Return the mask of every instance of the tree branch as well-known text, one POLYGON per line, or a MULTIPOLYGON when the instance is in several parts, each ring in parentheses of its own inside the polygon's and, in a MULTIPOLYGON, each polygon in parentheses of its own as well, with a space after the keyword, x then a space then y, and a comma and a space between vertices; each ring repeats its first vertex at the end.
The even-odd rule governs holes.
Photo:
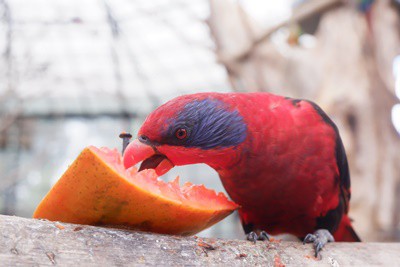
POLYGON ((240 53, 233 56, 229 58, 221 58, 220 61, 227 62, 241 60, 245 58, 254 50, 256 46, 268 39, 271 35, 279 29, 291 23, 301 21, 317 13, 325 11, 339 5, 343 3, 343 0, 314 0, 312 1, 307 1, 303 3, 294 9, 292 15, 289 19, 275 25, 266 30, 265 32, 258 36, 256 36, 251 46, 247 48, 240 53))
POLYGON ((284 266, 348 266, 383 265, 390 266, 396 262, 400 262, 400 243, 329 243, 322 252, 322 259, 318 260, 313 257, 312 245, 304 245, 299 242, 257 242, 257 244, 241 240, 228 240, 170 236, 90 226, 45 221, 0 215, 0 262, 5 266, 55 265, 62 266, 118 266, 146 265, 169 266, 199 266, 217 265, 284 266))

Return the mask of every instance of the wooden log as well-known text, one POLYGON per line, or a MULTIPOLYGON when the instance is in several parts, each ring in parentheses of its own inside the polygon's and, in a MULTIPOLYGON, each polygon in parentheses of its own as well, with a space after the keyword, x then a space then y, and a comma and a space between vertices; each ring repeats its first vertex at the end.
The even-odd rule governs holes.
POLYGON ((200 266, 216 265, 287 266, 360 266, 381 265, 392 266, 400 263, 400 243, 329 243, 322 252, 320 259, 313 258, 312 244, 303 245, 299 242, 274 241, 253 243, 242 240, 209 239, 197 237, 183 237, 162 235, 109 228, 54 222, 0 215, 0 266, 7 266, 114 266, 152 265, 163 266, 200 266))

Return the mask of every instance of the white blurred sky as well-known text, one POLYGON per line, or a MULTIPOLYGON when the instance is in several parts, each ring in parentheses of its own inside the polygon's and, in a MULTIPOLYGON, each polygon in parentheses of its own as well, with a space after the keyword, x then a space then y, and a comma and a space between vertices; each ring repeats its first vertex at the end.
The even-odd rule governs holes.
POLYGON ((292 12, 292 6, 295 1, 291 0, 281 0, 277 1, 265 0, 239 0, 240 3, 244 8, 247 13, 251 15, 253 19, 257 21, 261 26, 266 28, 279 23, 287 19, 291 16, 292 12))
MULTIPOLYGON (((396 95, 400 101, 400 55, 398 55, 393 61, 393 74, 395 78, 395 89, 396 95)), ((397 104, 392 107, 392 121, 398 133, 400 134, 400 103, 397 104)))

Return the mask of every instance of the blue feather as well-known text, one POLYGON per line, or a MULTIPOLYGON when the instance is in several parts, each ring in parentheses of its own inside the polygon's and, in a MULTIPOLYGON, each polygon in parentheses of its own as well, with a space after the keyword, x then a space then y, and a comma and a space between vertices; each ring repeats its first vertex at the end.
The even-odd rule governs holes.
POLYGON ((230 110, 223 101, 212 99, 204 99, 202 100, 194 100, 185 105, 182 111, 178 113, 177 117, 168 122, 170 125, 164 134, 163 143, 188 147, 196 147, 207 150, 207 149, 231 147, 236 146, 243 142, 246 138, 247 134, 247 126, 239 112, 236 110, 230 110), (188 132, 188 136, 185 140, 180 140, 175 137, 175 131, 181 128, 185 128, 188 132))

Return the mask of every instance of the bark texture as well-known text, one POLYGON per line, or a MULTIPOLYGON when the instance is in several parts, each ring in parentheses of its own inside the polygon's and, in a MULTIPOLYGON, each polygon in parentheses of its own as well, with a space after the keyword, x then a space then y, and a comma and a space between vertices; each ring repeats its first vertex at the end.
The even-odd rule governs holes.
POLYGON ((400 244, 370 243, 329 243, 321 254, 321 259, 314 258, 311 244, 303 245, 299 242, 257 242, 257 244, 241 240, 204 239, 193 237, 186 237, 170 236, 90 226, 45 221, 0 215, 0 261, 3 266, 133 266, 141 265, 174 266, 207 266, 212 265, 231 266, 235 265, 264 266, 350 266, 383 265, 390 266, 400 261, 400 244))

